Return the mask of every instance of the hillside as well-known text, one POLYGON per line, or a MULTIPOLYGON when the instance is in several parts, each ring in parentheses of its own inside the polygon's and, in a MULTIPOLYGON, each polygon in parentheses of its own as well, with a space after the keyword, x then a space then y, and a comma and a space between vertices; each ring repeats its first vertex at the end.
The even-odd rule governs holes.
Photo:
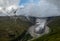
POLYGON ((50 23, 48 25, 51 31, 50 32, 50 33, 39 38, 32 40, 35 41, 60 41, 60 17, 55 17, 54 21, 53 21, 50 23))
POLYGON ((11 18, 7 16, 2 17, 1 15, 0 17, 0 41, 9 41, 14 39, 21 35, 22 33, 28 29, 29 26, 30 28, 31 24, 31 23, 27 21, 23 21, 25 20, 24 16, 23 18, 21 17, 16 19, 16 22, 14 18, 11 18))

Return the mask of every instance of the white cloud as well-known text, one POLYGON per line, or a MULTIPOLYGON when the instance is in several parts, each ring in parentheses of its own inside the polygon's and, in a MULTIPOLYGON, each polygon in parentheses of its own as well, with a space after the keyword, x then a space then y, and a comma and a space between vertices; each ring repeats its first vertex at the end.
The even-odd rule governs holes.
POLYGON ((18 4, 19 0, 0 0, 0 6, 4 7, 14 4, 18 4))
MULTIPOLYGON (((60 9, 59 8, 60 8, 60 4, 59 4, 60 2, 57 3, 57 2, 53 3, 54 1, 52 3, 50 1, 46 1, 46 0, 41 0, 36 4, 31 0, 31 3, 24 5, 24 6, 21 6, 21 7, 24 7, 22 8, 17 11, 17 15, 24 15, 24 16, 35 16, 35 17, 49 17, 49 16, 57 16, 60 15, 60 9), (59 5, 57 5, 58 3, 59 5), (37 5, 37 4, 39 4, 37 5)), ((17 4, 17 0, 14 0, 12 1, 12 0, 8 1, 8 2, 6 1, 5 3, 5 0, 2 1, 2 0, 0 0, 0 2, 1 4, 0 5, 6 6, 6 4, 8 5, 9 4, 9 5, 12 5, 12 4, 17 4), (11 3, 8 3, 9 2, 11 1, 11 3), (7 2, 7 3, 6 2, 7 2), (7 3, 8 3, 8 4, 7 3)), ((20 6, 19 7, 20 7, 20 6)))
POLYGON ((28 16, 37 15, 37 12, 39 15, 40 11, 39 4, 40 6, 39 1, 36 5, 33 1, 35 0, 30 0, 30 3, 24 5, 24 8, 17 11, 19 12, 16 12, 20 15, 28 16))
POLYGON ((33 4, 33 2, 26 5, 25 6, 23 10, 19 12, 21 13, 19 14, 22 14, 28 16, 41 17, 47 17, 56 16, 60 16, 60 8, 59 10, 60 6, 59 4, 60 2, 57 3, 57 0, 52 2, 52 3, 49 1, 45 0, 41 0, 38 4, 37 6, 34 2, 33 4), (58 4, 58 5, 57 6, 57 4, 58 4))
POLYGON ((0 12, 0 16, 2 15, 5 16, 3 15, 8 15, 10 14, 6 13, 5 9, 10 6, 13 5, 18 5, 20 0, 0 0, 0 7, 2 7, 2 9, 0 8, 1 9, 0 12))

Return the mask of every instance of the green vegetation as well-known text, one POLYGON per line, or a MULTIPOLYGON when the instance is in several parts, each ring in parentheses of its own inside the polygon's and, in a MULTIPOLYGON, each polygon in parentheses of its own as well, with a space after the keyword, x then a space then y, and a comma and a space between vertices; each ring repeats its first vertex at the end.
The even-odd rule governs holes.
POLYGON ((58 17, 54 19, 55 20, 48 24, 48 26, 49 26, 51 31, 50 32, 49 34, 45 35, 34 40, 32 41, 60 41, 60 17, 58 17))
POLYGON ((0 41, 9 41, 16 38, 20 35, 26 30, 28 29, 28 27, 32 24, 28 23, 30 22, 24 21, 18 18, 16 21, 14 19, 6 18, 8 19, 3 18, 0 18, 0 41))
MULTIPOLYGON (((21 20, 19 17, 16 21, 14 19, 6 18, 7 19, 3 18, 0 18, 0 41, 9 41, 15 39, 19 36, 25 31, 29 28, 27 27, 30 27, 32 24, 31 23, 27 21, 23 21, 24 19, 21 20)), ((50 32, 49 34, 43 36, 33 40, 34 41, 60 41, 60 17, 58 17, 54 19, 55 20, 48 24, 48 26, 49 26, 51 31, 50 32)), ((28 34, 29 35, 24 36, 23 40, 21 39, 23 41, 26 41, 32 37, 28 34)))

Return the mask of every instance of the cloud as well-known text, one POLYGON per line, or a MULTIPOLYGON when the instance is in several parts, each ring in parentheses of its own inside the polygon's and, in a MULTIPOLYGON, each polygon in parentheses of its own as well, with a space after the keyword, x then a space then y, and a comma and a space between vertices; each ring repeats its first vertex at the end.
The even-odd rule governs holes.
POLYGON ((57 1, 49 2, 51 1, 44 0, 40 0, 37 4, 33 2, 25 5, 25 6, 22 10, 22 12, 20 9, 20 14, 27 16, 28 16, 41 17, 49 17, 56 16, 60 16, 60 12, 59 5, 56 5, 60 3, 58 2, 57 4, 57 1))
POLYGON ((5 7, 5 9, 10 6, 13 5, 18 5, 20 0, 0 0, 0 7, 4 8, 1 10, 0 11, 0 16, 3 15, 3 16, 6 15, 10 15, 7 13, 6 12, 4 9, 5 7))
POLYGON ((18 1, 20 0, 0 0, 0 6, 4 7, 14 4, 18 4, 18 1))
MULTIPOLYGON (((60 4, 59 4, 60 2, 54 1, 51 2, 51 1, 47 1, 47 0, 39 0, 39 2, 36 3, 36 2, 34 2, 34 0, 30 0, 30 3, 24 5, 19 5, 19 7, 21 7, 20 9, 18 9, 17 13, 16 13, 17 15, 23 15, 23 16, 34 16, 34 17, 51 17, 51 16, 60 16, 60 9, 59 8, 60 8, 60 4), (57 5, 58 4, 58 5, 57 5)), ((0 7, 2 4, 3 6, 7 6, 9 4, 9 5, 16 4, 17 5, 18 4, 18 1, 17 0, 14 0, 12 1, 12 0, 9 0, 9 1, 8 0, 6 2, 4 0, 0 0, 1 4, 0 4, 0 7), (11 3, 9 3, 11 1, 11 3), (8 3, 8 4, 7 3, 8 3), (7 4, 7 5, 6 4, 7 4)))
POLYGON ((35 4, 32 0, 30 0, 31 3, 26 4, 23 6, 25 7, 17 11, 19 12, 16 12, 20 15, 28 16, 32 16, 34 14, 35 16, 34 12, 37 14, 39 11, 39 5, 38 4, 40 3, 35 4))
MULTIPOLYGON (((23 9, 19 9, 18 12, 17 12, 19 15, 24 15, 24 16, 27 16, 30 15, 30 13, 32 13, 32 11, 34 11, 32 7, 34 6, 35 3, 33 1, 35 0, 29 0, 30 2, 26 4, 24 6, 22 5, 20 7, 22 8, 22 7, 24 7, 23 9), (31 12, 30 12, 31 11, 31 12)), ((18 1, 20 2, 21 0, 0 0, 0 6, 5 8, 5 7, 9 7, 10 5, 14 5, 15 4, 15 5, 18 5, 19 4, 18 1)), ((4 14, 3 15, 4 15, 4 14)))

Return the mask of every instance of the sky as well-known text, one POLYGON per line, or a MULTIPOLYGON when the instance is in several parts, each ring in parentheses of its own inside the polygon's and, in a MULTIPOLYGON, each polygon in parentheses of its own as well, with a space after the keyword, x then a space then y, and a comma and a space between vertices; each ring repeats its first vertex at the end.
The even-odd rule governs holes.
MULTIPOLYGON (((5 7, 5 6, 7 7, 13 4, 17 5, 18 4, 19 6, 24 5, 22 7, 24 7, 24 9, 21 10, 19 10, 19 12, 16 13, 20 15, 25 15, 28 16, 30 14, 30 11, 32 6, 35 8, 32 4, 36 4, 37 5, 37 4, 40 0, 6 0, 4 1, 4 0, 0 0, 0 6, 5 7), (33 3, 31 4, 31 3, 33 3), (27 5, 26 5, 27 4, 27 5)), ((4 15, 5 14, 3 11, 4 14, 1 14, 4 15)), ((35 11, 32 9, 32 11, 35 11)), ((9 12, 7 11, 7 12, 9 12)), ((8 14, 8 13, 7 14, 8 14)))
MULTIPOLYGON (((5 9, 4 9, 6 7, 6 10, 10 6, 16 5, 17 7, 19 6, 19 7, 22 5, 23 9, 18 9, 18 11, 17 11, 17 15, 26 15, 26 16, 37 16, 37 17, 39 16, 39 17, 49 17, 49 16, 54 16, 55 14, 57 16, 60 15, 60 9, 59 9, 60 8, 60 5, 59 4, 60 4, 60 1, 58 3, 57 0, 56 1, 53 1, 51 0, 51 2, 50 1, 49 2, 45 0, 0 0, 0 7, 4 7, 4 8, 2 8, 2 10, 0 10, 0 16, 2 14, 3 15, 5 14, 5 12, 11 12, 7 10, 7 11, 5 11, 5 9), (53 4, 55 2, 56 4, 53 4), (58 8, 57 6, 59 6, 58 8), (26 5, 26 4, 28 4, 26 5), (57 4, 58 4, 58 5, 57 4)), ((13 15, 13 13, 10 13, 11 15, 13 15)), ((8 13, 6 13, 6 16, 7 14, 9 15, 8 13)), ((11 10, 12 10, 12 9, 11 10)), ((13 12, 13 11, 12 11, 13 12)))
POLYGON ((41 0, 20 0, 20 5, 24 5, 32 2, 36 4, 41 0))

